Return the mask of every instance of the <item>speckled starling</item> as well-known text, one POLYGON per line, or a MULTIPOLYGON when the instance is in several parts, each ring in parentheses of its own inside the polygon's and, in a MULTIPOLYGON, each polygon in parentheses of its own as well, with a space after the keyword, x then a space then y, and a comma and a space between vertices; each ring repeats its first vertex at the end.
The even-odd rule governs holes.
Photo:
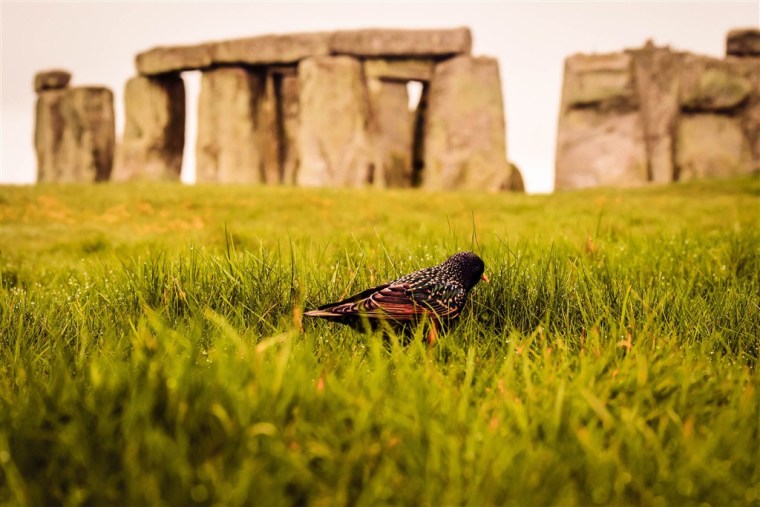
POLYGON ((428 334, 428 341, 432 343, 437 339, 438 331, 457 319, 466 301, 468 293, 481 279, 489 281, 484 273, 485 267, 483 261, 472 252, 460 252, 450 257, 442 264, 413 272, 385 284, 370 288, 341 301, 321 306, 315 310, 307 311, 303 315, 321 318, 348 325, 356 329, 376 329, 386 324, 395 331, 407 332, 417 323, 426 319, 433 324, 428 334))

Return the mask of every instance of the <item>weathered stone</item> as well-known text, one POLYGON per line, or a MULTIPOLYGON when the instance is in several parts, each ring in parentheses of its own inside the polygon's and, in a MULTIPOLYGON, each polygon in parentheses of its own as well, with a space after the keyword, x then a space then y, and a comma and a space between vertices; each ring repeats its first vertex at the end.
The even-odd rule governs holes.
POLYGON ((188 70, 204 69, 221 64, 252 65, 293 63, 310 56, 329 54, 332 34, 328 32, 317 32, 280 35, 269 35, 184 46, 158 47, 138 54, 136 58, 136 68, 140 74, 151 75, 188 70))
POLYGON ((472 40, 469 28, 457 28, 455 29, 435 29, 415 30, 393 29, 366 29, 335 32, 332 38, 331 49, 333 53, 367 57, 389 56, 410 57, 414 56, 433 57, 446 57, 463 54, 469 54, 471 50, 472 40))
POLYGON ((356 59, 345 56, 308 58, 300 62, 298 69, 300 97, 299 150, 299 168, 296 180, 301 186, 334 186, 357 187, 368 183, 372 155, 368 135, 368 111, 360 63, 356 59))
POLYGON ((138 72, 143 75, 152 75, 209 68, 218 65, 253 65, 292 64, 309 57, 339 54, 367 57, 418 57, 443 58, 460 54, 469 54, 471 47, 471 34, 467 27, 447 30, 417 30, 377 29, 328 32, 298 33, 282 35, 268 35, 193 45, 157 47, 138 54, 135 63, 138 72))
POLYGON ((64 125, 64 130, 61 142, 60 162, 55 164, 61 168, 56 179, 60 182, 79 182, 108 181, 113 165, 115 138, 115 131, 113 101, 113 94, 109 89, 102 87, 74 87, 66 90, 61 102, 61 109, 64 125))
POLYGON ((524 193, 525 191, 524 181, 520 170, 514 163, 510 162, 509 164, 510 168, 510 175, 505 187, 504 190, 507 190, 515 192, 524 193))
POLYGON ((748 28, 746 29, 740 29, 732 30, 727 34, 726 55, 743 57, 750 56, 760 56, 760 29, 754 28, 748 28))
POLYGON ((744 76, 750 81, 752 90, 743 108, 741 118, 743 131, 749 142, 751 147, 753 161, 754 171, 760 172, 760 60, 751 58, 747 58, 740 61, 744 76))
POLYGON ((679 104, 679 92, 681 55, 673 52, 668 48, 656 47, 649 41, 643 49, 632 51, 635 88, 637 93, 644 131, 644 139, 649 169, 648 180, 657 183, 668 183, 674 181, 673 149, 676 123, 680 109, 679 104))
POLYGON ((364 70, 365 74, 368 78, 372 78, 405 82, 410 81, 418 81, 427 82, 432 78, 435 62, 430 59, 368 59, 364 61, 364 70))
POLYGON ((555 189, 560 190, 606 186, 627 187, 641 185, 647 181, 647 156, 644 140, 641 114, 637 111, 621 113, 613 112, 602 112, 591 109, 571 109, 560 116, 556 154, 555 189))
POLYGON ((683 109, 690 111, 723 111, 732 109, 743 103, 747 98, 752 90, 752 84, 748 79, 741 75, 741 62, 736 65, 732 62, 690 55, 685 58, 681 67, 681 105, 683 109))
POLYGON ((61 104, 66 90, 47 90, 38 95, 36 105, 35 138, 35 146, 37 158, 37 182, 55 182, 60 180, 62 151, 65 126, 61 104))
POLYGON ((599 109, 631 110, 637 106, 632 66, 632 57, 627 52, 602 54, 578 54, 568 57, 565 62, 565 68, 563 88, 563 105, 567 108, 574 108, 591 107, 599 109))
POLYGON ((329 55, 332 34, 328 32, 314 32, 312 33, 299 33, 280 35, 267 35, 256 37, 239 39, 215 43, 212 52, 215 63, 225 64, 229 63, 253 65, 294 63, 311 56, 329 55))
POLYGON ((53 69, 39 72, 35 74, 34 83, 34 88, 37 93, 46 90, 55 90, 65 88, 67 87, 71 79, 71 75, 68 71, 59 69, 53 69))
POLYGON ((213 53, 213 43, 182 46, 157 47, 136 55, 135 62, 136 69, 139 74, 148 76, 192 70, 204 69, 212 66, 214 62, 213 53))
POLYGON ((196 178, 198 182, 229 183, 255 183, 262 182, 264 178, 264 146, 271 133, 261 128, 259 121, 259 109, 265 93, 265 76, 239 67, 226 67, 204 72, 201 79, 201 89, 199 99, 198 130, 196 148, 196 178))
POLYGON ((672 51, 668 48, 658 48, 649 41, 643 48, 612 55, 573 56, 567 61, 556 157, 556 189, 603 185, 630 186, 646 181, 659 182, 742 173, 760 165, 760 58, 728 58, 724 60, 672 51), (642 179, 641 167, 647 167, 647 177, 642 179), (645 155, 641 156, 641 138, 645 147, 645 155))
POLYGON ((413 113, 413 142, 412 165, 412 187, 418 187, 422 185, 425 163, 426 149, 425 151, 426 124, 428 115, 430 92, 430 85, 422 86, 418 103, 413 113))
POLYGON ((279 160, 281 146, 279 132, 277 94, 274 73, 264 71, 263 75, 264 83, 263 95, 259 98, 256 121, 258 129, 268 140, 260 144, 262 182, 271 185, 281 183, 279 160))
POLYGON ((298 76, 294 73, 281 75, 279 85, 278 115, 281 120, 281 129, 280 133, 281 151, 280 163, 282 175, 282 183, 291 185, 295 184, 297 171, 299 162, 298 157, 299 99, 299 89, 298 76))
POLYGON ((497 60, 493 58, 462 56, 447 60, 436 65, 434 76, 430 83, 427 121, 425 126, 423 186, 429 189, 472 189, 496 191, 504 187, 509 174, 506 149, 504 108, 497 60))
POLYGON ((183 79, 175 74, 158 77, 133 77, 127 83, 125 89, 125 124, 122 141, 119 147, 119 157, 112 176, 113 181, 140 180, 179 180, 182 164, 185 129, 185 91, 183 79))
POLYGON ((372 114, 372 140, 374 152, 372 183, 381 187, 410 187, 412 183, 412 157, 414 132, 413 115, 409 110, 409 100, 405 83, 383 81, 370 78, 367 83, 372 114))
POLYGON ((743 134, 739 119, 715 114, 682 115, 678 125, 676 145, 676 157, 677 174, 679 181, 710 177, 716 177, 750 173, 752 169, 750 146, 743 134))

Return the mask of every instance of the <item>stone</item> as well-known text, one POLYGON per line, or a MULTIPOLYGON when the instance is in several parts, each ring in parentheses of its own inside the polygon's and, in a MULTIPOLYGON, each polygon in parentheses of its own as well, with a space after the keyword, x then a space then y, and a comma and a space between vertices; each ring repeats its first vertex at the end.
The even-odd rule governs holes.
POLYGON ((689 55, 684 61, 681 68, 681 105, 682 109, 693 112, 714 112, 727 111, 735 108, 745 102, 752 90, 752 82, 742 75, 741 64, 735 65, 731 62, 705 57, 689 55))
POLYGON ((299 168, 296 180, 299 186, 320 186, 359 187, 368 183, 372 158, 368 129, 369 117, 361 65, 358 60, 347 56, 309 58, 301 61, 298 67, 300 102, 300 116, 298 140, 299 150, 299 168))
POLYGON ((119 147, 119 157, 112 176, 112 181, 143 180, 162 181, 160 180, 178 181, 181 173, 185 132, 185 89, 183 79, 178 74, 170 74, 163 76, 151 77, 137 76, 128 80, 125 89, 125 124, 122 141, 119 147))
POLYGON ((71 73, 65 70, 59 69, 54 69, 38 72, 34 78, 34 88, 37 93, 47 90, 56 90, 66 88, 71 80, 71 73))
POLYGON ((214 63, 219 64, 242 64, 251 65, 296 63, 305 58, 313 56, 323 56, 331 54, 330 45, 332 34, 328 32, 314 32, 312 33, 298 33, 279 35, 269 35, 225 41, 214 43, 212 51, 214 63))
POLYGON ((563 103, 565 107, 592 107, 596 109, 630 110, 637 107, 637 103, 632 68, 632 56, 627 53, 621 52, 604 54, 578 54, 568 57, 565 62, 563 89, 563 103))
POLYGON ((633 55, 628 52, 588 55, 578 54, 566 58, 555 158, 555 189, 561 190, 603 186, 616 186, 627 187, 641 185, 649 180, 649 171, 643 119, 636 87, 633 55))
POLYGON ((432 78, 435 62, 431 59, 378 59, 374 58, 363 61, 366 78, 380 79, 386 81, 399 81, 403 82, 412 81, 428 82, 432 78))
POLYGON ((272 185, 281 183, 280 165, 279 161, 281 150, 281 125, 279 124, 277 96, 279 92, 276 88, 276 75, 268 69, 264 73, 264 86, 263 93, 258 101, 256 121, 259 132, 266 137, 266 141, 260 144, 262 183, 272 185))
POLYGON ((677 179, 681 181, 696 179, 746 174, 752 171, 752 163, 749 143, 743 133, 739 119, 717 114, 691 114, 682 116, 678 124, 675 155, 677 170, 677 179))
POLYGON ((58 165, 60 169, 57 175, 57 182, 101 182, 109 179, 113 165, 115 140, 115 124, 112 91, 106 87, 88 86, 68 88, 61 99, 61 110, 64 126, 58 165))
POLYGON ((135 66, 138 73, 147 76, 186 71, 204 69, 212 66, 214 62, 213 51, 213 44, 198 44, 196 45, 157 47, 137 54, 135 58, 135 66))
POLYGON ((196 181, 200 183, 259 183, 264 181, 264 147, 271 133, 260 122, 260 107, 265 95, 265 75, 240 67, 223 67, 202 72, 198 114, 198 129, 196 147, 196 181))
POLYGON ((556 151, 555 190, 587 188, 602 186, 621 187, 629 187, 643 185, 648 180, 647 159, 641 114, 636 110, 623 113, 611 112, 602 112, 592 109, 571 109, 560 116, 556 151))
POLYGON ((299 104, 299 82, 298 77, 294 71, 292 74, 282 74, 278 83, 279 95, 279 110, 278 115, 281 120, 280 151, 280 164, 282 176, 282 183, 289 185, 295 184, 297 171, 299 163, 298 154, 299 104))
POLYGON ((328 32, 317 32, 313 33, 299 33, 283 35, 268 35, 184 46, 158 47, 138 54, 136 58, 136 67, 139 74, 152 75, 189 70, 204 69, 223 64, 244 65, 256 65, 294 63, 311 56, 330 54, 330 42, 332 34, 328 32))
POLYGON ((760 29, 756 28, 748 28, 744 29, 738 29, 732 30, 727 34, 726 50, 726 54, 730 56, 746 57, 749 56, 760 57, 760 29))
POLYGON ((425 166, 425 151, 426 123, 428 115, 430 91, 430 85, 421 87, 419 98, 416 108, 413 113, 413 137, 412 170, 412 187, 419 187, 422 185, 423 173, 425 166))
POLYGON ((469 29, 463 27, 452 29, 433 29, 415 30, 393 29, 369 29, 338 31, 334 33, 331 42, 332 53, 366 57, 429 57, 442 58, 471 53, 472 37, 469 29))
POLYGON ((674 181, 673 149, 677 119, 680 112, 679 97, 681 55, 672 51, 668 48, 656 47, 650 42, 641 49, 632 51, 635 88, 642 118, 645 145, 649 169, 648 180, 655 183, 668 183, 674 181))
POLYGON ((743 75, 750 81, 752 90, 747 100, 743 109, 741 119, 743 131, 750 144, 753 161, 754 171, 760 173, 760 65, 757 60, 748 58, 741 60, 743 75))
POLYGON ((294 64, 308 57, 335 55, 349 55, 363 57, 417 57, 441 59, 460 54, 469 54, 472 44, 470 31, 466 27, 446 30, 419 30, 377 29, 268 35, 182 46, 165 46, 153 48, 138 54, 135 61, 137 72, 142 75, 154 75, 209 68, 220 65, 259 65, 294 64))
POLYGON ((55 182, 60 180, 61 166, 60 167, 63 145, 63 138, 65 127, 62 109, 62 101, 66 90, 48 90, 38 94, 36 104, 35 131, 34 139, 37 158, 37 181, 41 183, 55 182))
POLYGON ((510 169, 510 174, 509 178, 506 183, 505 190, 522 193, 526 192, 523 178, 521 172, 517 166, 512 162, 509 163, 510 169))
POLYGON ((459 189, 497 191, 504 187, 509 176, 505 135, 506 128, 501 85, 498 63, 495 58, 483 57, 459 56, 437 64, 429 88, 424 145, 425 165, 422 171, 422 185, 428 189, 459 189))
POLYGON ((566 62, 556 157, 555 188, 561 189, 603 185, 624 186, 638 185, 645 181, 664 183, 677 180, 747 173, 760 167, 760 59, 750 57, 718 59, 660 48, 648 41, 643 48, 605 55, 573 55, 566 62))
POLYGON ((372 139, 374 154, 372 184, 382 187, 412 187, 412 160, 414 133, 414 120, 413 113, 409 111, 409 99, 405 83, 375 79, 368 79, 367 83, 372 114, 372 139))

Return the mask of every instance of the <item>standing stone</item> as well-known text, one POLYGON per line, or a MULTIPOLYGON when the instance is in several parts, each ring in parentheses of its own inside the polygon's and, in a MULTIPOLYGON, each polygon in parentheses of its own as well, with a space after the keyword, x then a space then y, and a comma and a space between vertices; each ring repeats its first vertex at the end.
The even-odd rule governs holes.
POLYGON ((638 111, 633 111, 616 114, 600 114, 596 111, 579 109, 567 112, 560 120, 560 129, 558 134, 557 163, 555 179, 555 188, 559 190, 596 187, 601 186, 630 187, 644 184, 647 180, 647 162, 641 115, 638 111))
POLYGON ((278 74, 268 71, 264 78, 264 92, 259 101, 257 122, 261 137, 266 135, 267 141, 260 144, 261 152, 262 182, 271 185, 281 184, 282 178, 280 164, 280 156, 282 148, 281 129, 281 119, 279 115, 278 87, 280 79, 278 74))
POLYGON ((36 105, 35 134, 35 146, 37 157, 37 182, 54 182, 60 180, 62 145, 64 130, 64 123, 61 105, 66 90, 48 90, 38 94, 36 105))
POLYGON ((299 99, 299 83, 297 73, 291 73, 283 74, 279 83, 279 99, 278 103, 279 111, 278 115, 281 120, 280 140, 281 144, 281 156, 280 160, 282 175, 282 183, 292 185, 296 183, 296 176, 299 163, 298 158, 299 99))
POLYGON ((37 182, 54 182, 59 180, 64 124, 61 103, 72 75, 66 71, 57 69, 36 73, 34 80, 34 87, 37 94, 34 137, 37 160, 37 182))
POLYGON ((555 189, 568 189, 601 186, 634 186, 644 184, 648 179, 647 149, 645 145, 643 121, 637 97, 631 55, 627 53, 610 53, 612 54, 576 55, 566 58, 561 111, 558 129, 556 157, 555 189))
POLYGON ((66 94, 66 90, 48 90, 37 94, 37 101, 34 132, 34 146, 37 153, 37 181, 41 183, 60 181, 61 177, 61 156, 63 152, 63 134, 65 127, 62 107, 63 99, 66 94))
POLYGON ((412 158, 414 134, 414 116, 409 110, 409 100, 406 84, 401 82, 383 81, 370 78, 367 82, 372 112, 372 138, 375 157, 374 165, 373 184, 382 187, 412 187, 412 158))
POLYGON ((679 92, 681 55, 673 52, 668 48, 656 47, 649 41, 643 49, 631 51, 633 57, 634 79, 644 130, 644 139, 649 169, 648 180, 657 183, 668 183, 674 181, 675 170, 673 160, 675 130, 680 109, 679 102, 679 92))
POLYGON ((731 174, 732 168, 740 173, 746 172, 746 164, 738 136, 740 133, 747 141, 755 169, 760 169, 760 58, 729 58, 725 60, 687 54, 683 63, 680 95, 682 112, 686 124, 679 129, 679 139, 682 143, 677 154, 683 164, 682 173, 683 178, 731 174), (698 152, 706 159, 700 162, 690 158, 698 152), (695 128, 697 124, 707 129, 703 136, 695 128), (726 161, 727 166, 721 169, 717 167, 719 159, 726 161), (723 143, 723 150, 714 144, 719 140, 723 143), (725 118, 719 119, 713 115, 719 115, 725 118), (717 137, 705 137, 709 133, 717 137), (695 143, 707 143, 698 147, 695 143), (737 121, 727 122, 730 117, 737 121), (688 118, 696 114, 699 118, 688 118))
POLYGON ((742 124, 743 130, 750 144, 752 153, 754 171, 760 174, 760 58, 747 58, 737 62, 744 71, 744 74, 751 83, 751 92, 747 99, 745 106, 742 113, 742 124))
POLYGON ((263 181, 264 171, 263 147, 268 133, 261 128, 259 121, 259 110, 265 91, 265 78, 262 74, 251 72, 241 67, 223 67, 203 72, 199 100, 198 129, 196 149, 196 182, 233 183, 258 183, 263 181))
POLYGON ((154 77, 134 77, 128 81, 125 90, 125 113, 126 119, 122 142, 119 148, 119 162, 114 170, 112 179, 116 181, 138 180, 179 180, 182 164, 185 129, 185 91, 183 79, 177 73, 154 77))
POLYGON ((685 180, 734 175, 749 173, 752 168, 750 146, 742 131, 740 120, 723 115, 710 113, 685 115, 681 118, 678 126, 676 150, 676 160, 678 180, 685 180))
POLYGON ((503 190, 507 190, 520 193, 525 193, 525 188, 524 181, 520 169, 512 162, 510 162, 510 176, 505 189, 503 190))
POLYGON ((413 142, 412 165, 412 187, 420 187, 422 184, 425 165, 425 146, 426 130, 425 125, 428 114, 428 109, 430 90, 429 83, 422 85, 417 106, 413 113, 413 142))
POLYGON ((115 124, 112 92, 107 87, 74 87, 67 90, 62 98, 61 107, 64 129, 61 143, 60 170, 57 176, 58 182, 93 182, 108 181, 113 166, 115 137, 115 124))
POLYGON ((436 65, 429 92, 428 115, 425 127, 425 165, 422 176, 424 187, 430 189, 473 189, 495 191, 505 187, 509 174, 506 150, 504 108, 497 59, 486 57, 459 56, 436 65))
POLYGON ((299 168, 296 180, 300 186, 324 186, 357 187, 368 183, 372 158, 368 130, 369 116, 360 62, 351 56, 309 58, 301 61, 298 67, 300 101, 299 146, 299 168))
POLYGON ((699 111, 722 112, 730 113, 734 109, 745 103, 753 88, 750 79, 742 75, 741 62, 724 61, 712 58, 690 55, 685 58, 680 70, 682 75, 681 80, 680 100, 682 109, 693 112, 699 111))

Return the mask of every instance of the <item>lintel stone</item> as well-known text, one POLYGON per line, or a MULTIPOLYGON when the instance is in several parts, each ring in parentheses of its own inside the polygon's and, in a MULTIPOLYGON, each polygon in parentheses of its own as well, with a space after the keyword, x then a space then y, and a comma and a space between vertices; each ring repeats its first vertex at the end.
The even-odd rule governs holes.
POLYGON ((51 70, 42 71, 35 74, 34 83, 35 92, 39 93, 46 90, 54 90, 66 88, 71 80, 71 73, 65 70, 59 69, 53 69, 51 70))
POLYGON ((428 82, 432 78, 435 62, 431 59, 379 59, 373 58, 364 61, 364 69, 366 77, 390 81, 415 81, 428 82))
POLYGON ((138 54, 135 61, 138 74, 153 75, 209 68, 220 65, 266 65, 293 64, 309 57, 333 55, 347 55, 366 58, 390 57, 397 58, 432 58, 439 59, 461 54, 469 54, 472 45, 470 31, 466 28, 427 30, 376 29, 327 32, 298 33, 281 35, 267 35, 183 46, 169 46, 157 47, 138 54))
POLYGON ((340 31, 334 33, 331 46, 332 52, 336 54, 346 54, 361 57, 447 57, 471 53, 472 37, 469 29, 463 27, 454 29, 435 29, 417 30, 395 29, 371 29, 340 31))
POLYGON ((733 56, 745 57, 749 56, 760 57, 760 30, 756 28, 748 28, 746 29, 738 29, 732 30, 727 34, 726 49, 726 55, 733 56))

